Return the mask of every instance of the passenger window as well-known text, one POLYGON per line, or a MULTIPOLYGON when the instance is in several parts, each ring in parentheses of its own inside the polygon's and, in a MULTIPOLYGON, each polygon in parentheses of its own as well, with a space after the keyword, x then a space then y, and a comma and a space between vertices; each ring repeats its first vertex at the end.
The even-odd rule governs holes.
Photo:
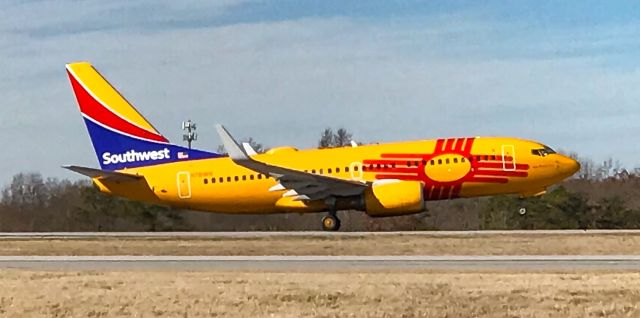
POLYGON ((446 158, 446 164, 449 164, 450 162, 449 158, 446 158))
POLYGON ((257 178, 260 179, 262 179, 262 174, 258 174, 257 178))
POLYGON ((427 163, 426 162, 426 160, 422 160, 422 164, 424 167, 427 163))
POLYGON ((441 165, 442 163, 442 159, 438 159, 438 165, 441 165))
POLYGON ((394 163, 396 162, 392 163, 392 165, 391 165, 394 170, 396 167, 396 163, 394 163))
POLYGON ((340 169, 338 166, 335 171, 337 172, 335 173, 340 173, 340 169))
POLYGON ((456 158, 454 158, 453 161, 453 163, 458 163, 458 159, 456 158))
MULTIPOLYGON (((358 166, 354 166, 354 169, 352 169, 356 172, 359 171, 359 167, 358 166)), ((364 167, 363 168, 364 170, 364 167)))
MULTIPOLYGON (((368 167, 363 165, 362 167, 362 171, 367 171, 368 168, 366 168, 368 167)), ((354 171, 359 171, 357 169, 359 168, 355 167, 354 166, 354 171)))
POLYGON ((254 180, 254 175, 250 175, 250 180, 254 180))
POLYGON ((430 160, 430 165, 434 165, 435 163, 435 161, 434 160, 430 160))
POLYGON ((465 157, 461 158, 461 162, 463 163, 466 162, 465 158, 463 158, 465 157))
POLYGON ((491 158, 491 160, 496 160, 496 156, 494 155, 492 155, 491 158))
POLYGON ((319 174, 323 174, 323 169, 319 169, 319 174))
POLYGON ((313 169, 310 171, 314 174, 317 172, 315 171, 317 170, 313 169))
POLYGON ((222 177, 220 177, 219 180, 220 183, 223 183, 224 182, 224 178, 222 177))
POLYGON ((211 180, 211 183, 215 183, 216 182, 216 178, 214 176, 211 180))
POLYGON ((328 174, 330 174, 332 173, 332 169, 330 168, 328 168, 328 172, 327 170, 328 174))
POLYGON ((204 184, 208 184, 208 179, 205 178, 203 181, 204 181, 204 184))
POLYGON ((407 166, 409 167, 413 166, 412 165, 411 161, 407 161, 407 166))
POLYGON ((234 181, 239 181, 239 177, 238 176, 234 176, 234 181))
POLYGON ((349 172, 349 167, 345 167, 345 172, 349 172))

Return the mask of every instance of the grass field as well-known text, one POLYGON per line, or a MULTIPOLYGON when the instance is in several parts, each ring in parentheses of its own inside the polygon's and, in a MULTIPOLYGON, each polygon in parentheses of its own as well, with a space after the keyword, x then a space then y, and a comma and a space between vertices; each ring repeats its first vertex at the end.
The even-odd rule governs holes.
POLYGON ((318 237, 302 236, 284 236, 240 238, 134 238, 63 239, 0 239, 0 255, 574 255, 578 254, 591 255, 627 255, 640 253, 640 234, 580 234, 562 235, 518 234, 516 235, 492 235, 446 236, 394 235, 372 236, 322 236, 318 237))
POLYGON ((174 272, 152 271, 96 272, 1 270, 0 276, 0 317, 112 317, 127 316, 150 317, 564 317, 640 317, 640 273, 611 272, 597 273, 582 272, 568 273, 519 273, 391 272, 292 273, 232 272, 174 272))

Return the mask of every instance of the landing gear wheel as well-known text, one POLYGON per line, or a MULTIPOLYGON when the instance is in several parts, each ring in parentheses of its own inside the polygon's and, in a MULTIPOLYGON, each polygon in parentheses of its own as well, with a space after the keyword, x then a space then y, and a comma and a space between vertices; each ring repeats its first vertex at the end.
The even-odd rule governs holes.
POLYGON ((526 208, 522 207, 524 208, 520 208, 518 212, 520 215, 525 215, 527 211, 526 208))
POLYGON ((329 216, 325 216, 322 220, 322 226, 324 231, 335 231, 339 230, 340 226, 340 221, 336 216, 328 215, 329 216))

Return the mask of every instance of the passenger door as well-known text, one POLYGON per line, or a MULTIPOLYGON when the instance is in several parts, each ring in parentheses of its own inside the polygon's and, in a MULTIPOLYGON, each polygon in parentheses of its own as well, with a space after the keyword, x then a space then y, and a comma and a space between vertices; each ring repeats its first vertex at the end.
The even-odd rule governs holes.
POLYGON ((502 167, 504 171, 514 171, 516 170, 516 166, 515 147, 512 145, 502 145, 501 149, 502 159, 502 167))

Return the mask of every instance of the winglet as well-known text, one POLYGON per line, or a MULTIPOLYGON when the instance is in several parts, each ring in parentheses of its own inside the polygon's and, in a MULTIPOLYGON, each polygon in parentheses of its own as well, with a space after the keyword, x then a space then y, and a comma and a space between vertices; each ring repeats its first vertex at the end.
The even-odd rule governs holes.
POLYGON ((243 141, 242 146, 247 154, 250 156, 257 155, 257 153, 253 147, 252 147, 250 143, 246 142, 244 142, 243 141))
POLYGON ((215 127, 225 148, 228 153, 230 158, 234 161, 238 160, 241 161, 250 160, 249 156, 243 148, 237 143, 226 129, 225 127, 220 124, 216 124, 215 127))

